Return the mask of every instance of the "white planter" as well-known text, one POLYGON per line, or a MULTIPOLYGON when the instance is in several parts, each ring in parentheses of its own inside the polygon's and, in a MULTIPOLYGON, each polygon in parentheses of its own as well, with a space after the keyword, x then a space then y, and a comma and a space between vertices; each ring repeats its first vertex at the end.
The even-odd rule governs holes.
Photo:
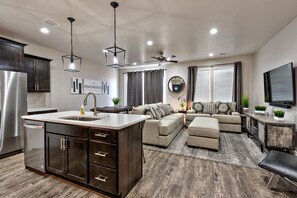
POLYGON ((284 121, 284 117, 282 118, 281 118, 274 116, 274 119, 278 121, 284 121))
POLYGON ((248 112, 249 110, 249 108, 243 108, 244 112, 248 112))
POLYGON ((265 111, 263 111, 255 110, 255 114, 261 114, 265 115, 265 111))

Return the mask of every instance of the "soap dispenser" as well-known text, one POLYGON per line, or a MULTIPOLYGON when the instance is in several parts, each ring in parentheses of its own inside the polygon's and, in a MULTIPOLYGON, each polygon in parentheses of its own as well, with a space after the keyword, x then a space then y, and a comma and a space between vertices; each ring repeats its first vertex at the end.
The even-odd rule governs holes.
POLYGON ((84 105, 82 104, 80 108, 80 115, 83 115, 81 116, 85 115, 84 105))

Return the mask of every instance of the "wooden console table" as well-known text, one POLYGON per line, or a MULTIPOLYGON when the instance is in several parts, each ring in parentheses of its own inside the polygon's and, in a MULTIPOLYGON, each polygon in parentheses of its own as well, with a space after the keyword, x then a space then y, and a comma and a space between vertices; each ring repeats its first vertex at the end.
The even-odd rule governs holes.
MULTIPOLYGON (((122 113, 120 112, 128 113, 131 109, 132 111, 132 106, 106 106, 104 107, 96 107, 96 109, 98 112, 113 113, 122 113)), ((94 111, 94 108, 93 108, 91 109, 90 110, 90 111, 94 111)))
POLYGON ((287 151, 295 149, 295 125, 293 122, 283 121, 277 121, 271 116, 259 115, 250 113, 246 113, 246 128, 248 135, 253 137, 260 143, 261 147, 261 151, 263 152, 264 148, 268 150, 272 149, 277 150, 285 150, 287 151))

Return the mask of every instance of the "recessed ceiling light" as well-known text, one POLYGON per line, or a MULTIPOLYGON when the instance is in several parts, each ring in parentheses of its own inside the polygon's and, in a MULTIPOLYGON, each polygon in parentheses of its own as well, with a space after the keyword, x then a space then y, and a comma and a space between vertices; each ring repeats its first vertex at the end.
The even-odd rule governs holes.
POLYGON ((49 29, 44 27, 40 29, 41 32, 45 34, 48 34, 49 33, 49 29))
POLYGON ((133 65, 137 65, 136 61, 135 63, 134 61, 133 65))
POLYGON ((210 34, 214 35, 219 31, 215 28, 213 28, 210 30, 210 34))
POLYGON ((147 45, 151 46, 152 44, 153 46, 153 41, 149 40, 148 42, 147 40, 147 45))
POLYGON ((102 53, 106 53, 109 52, 105 49, 101 50, 104 52, 102 53))
POLYGON ((209 53, 210 58, 211 57, 214 56, 214 53, 209 53))

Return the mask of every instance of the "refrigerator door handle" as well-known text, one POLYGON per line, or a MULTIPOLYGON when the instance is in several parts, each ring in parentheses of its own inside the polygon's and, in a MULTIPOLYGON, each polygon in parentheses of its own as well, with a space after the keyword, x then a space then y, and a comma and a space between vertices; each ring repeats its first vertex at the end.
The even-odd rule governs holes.
POLYGON ((26 128, 33 129, 42 129, 45 127, 37 125, 32 125, 24 124, 25 129, 26 128))

